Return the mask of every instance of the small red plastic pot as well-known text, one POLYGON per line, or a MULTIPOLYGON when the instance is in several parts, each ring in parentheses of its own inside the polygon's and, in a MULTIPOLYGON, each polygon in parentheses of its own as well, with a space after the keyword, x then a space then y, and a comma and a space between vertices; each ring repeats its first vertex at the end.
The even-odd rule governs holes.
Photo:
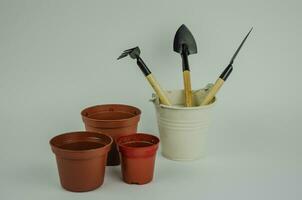
MULTIPOLYGON (((120 137, 126 135, 133 134, 137 132, 137 128, 141 113, 140 109, 132 106, 119 104, 106 104, 104 105, 98 105, 86 108, 81 113, 82 119, 85 125, 87 131, 97 132, 111 136, 115 140, 120 137)), ((114 141, 111 149, 108 155, 107 165, 111 166, 120 164, 119 154, 116 145, 115 141, 114 141)))
POLYGON ((122 173, 123 179, 126 183, 131 184, 145 184, 151 182, 153 178, 156 153, 160 141, 158 137, 152 135, 141 133, 125 136, 120 137, 117 141, 118 149, 120 153, 122 173))
POLYGON ((50 144, 53 152, 56 156, 57 163, 60 179, 61 184, 63 188, 70 191, 77 192, 83 192, 93 190, 99 187, 103 184, 106 163, 107 159, 107 155, 110 149, 113 139, 109 136, 97 133, 91 132, 86 132, 75 132, 67 133, 56 136, 50 140, 50 144))

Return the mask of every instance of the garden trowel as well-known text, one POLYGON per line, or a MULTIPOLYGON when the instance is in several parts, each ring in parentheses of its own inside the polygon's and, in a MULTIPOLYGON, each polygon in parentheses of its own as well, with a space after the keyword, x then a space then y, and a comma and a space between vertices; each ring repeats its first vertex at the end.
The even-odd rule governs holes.
POLYGON ((185 102, 185 106, 187 107, 191 107, 192 105, 192 93, 191 84, 190 71, 188 59, 188 55, 197 53, 197 46, 194 38, 192 34, 188 28, 183 24, 180 27, 175 34, 173 46, 174 51, 180 53, 182 58, 182 62, 183 78, 184 84, 185 102))

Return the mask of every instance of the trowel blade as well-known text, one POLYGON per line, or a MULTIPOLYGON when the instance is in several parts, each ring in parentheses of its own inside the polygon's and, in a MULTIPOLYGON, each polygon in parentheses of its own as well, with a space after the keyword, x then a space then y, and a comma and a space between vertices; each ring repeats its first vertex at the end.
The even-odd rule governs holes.
POLYGON ((183 47, 183 45, 186 45, 187 49, 187 53, 188 55, 197 53, 197 46, 194 38, 192 34, 188 28, 184 25, 184 24, 180 26, 175 35, 173 44, 173 48, 175 52, 182 53, 183 47))

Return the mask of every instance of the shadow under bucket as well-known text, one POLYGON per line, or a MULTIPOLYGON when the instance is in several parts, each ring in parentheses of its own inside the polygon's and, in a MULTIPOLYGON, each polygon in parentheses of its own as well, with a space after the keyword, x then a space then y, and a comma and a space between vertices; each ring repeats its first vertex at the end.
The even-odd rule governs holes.
POLYGON ((160 104, 158 96, 154 93, 151 100, 154 104, 156 111, 157 120, 160 134, 162 154, 167 158, 173 160, 195 160, 204 156, 205 152, 205 144, 206 136, 211 120, 211 112, 216 101, 215 97, 209 105, 199 106, 207 91, 212 85, 210 84, 204 88, 199 90, 195 90, 192 92, 193 98, 193 107, 184 107, 185 98, 184 97, 184 90, 176 90, 166 91, 166 96, 170 99, 172 106, 160 104))

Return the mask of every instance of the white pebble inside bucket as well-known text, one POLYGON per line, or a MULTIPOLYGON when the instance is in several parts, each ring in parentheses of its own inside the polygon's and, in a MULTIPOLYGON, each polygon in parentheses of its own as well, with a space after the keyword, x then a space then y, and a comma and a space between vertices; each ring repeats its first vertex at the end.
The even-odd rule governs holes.
POLYGON ((201 102, 208 90, 213 84, 208 84, 205 88, 198 90, 192 91, 193 99, 193 107, 184 107, 184 90, 176 90, 166 91, 166 96, 170 99, 172 106, 160 104, 158 96, 154 93, 151 100, 155 106, 157 119, 161 141, 162 153, 166 158, 173 160, 195 160, 204 156, 205 152, 205 144, 206 136, 211 119, 210 114, 216 101, 215 97, 209 105, 199 106, 201 102))

